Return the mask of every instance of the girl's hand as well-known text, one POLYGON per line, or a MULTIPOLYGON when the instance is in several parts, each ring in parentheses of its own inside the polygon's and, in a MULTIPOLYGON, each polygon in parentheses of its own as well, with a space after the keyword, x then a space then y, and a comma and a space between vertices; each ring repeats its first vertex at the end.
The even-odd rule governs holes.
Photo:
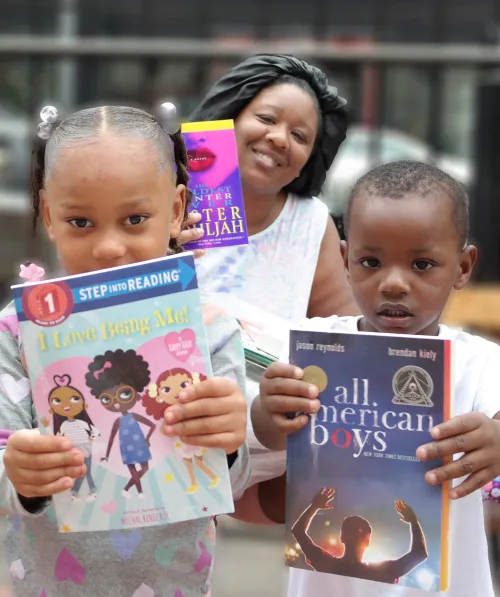
POLYGON ((461 498, 481 488, 500 474, 500 421, 491 419, 479 412, 473 412, 458 416, 433 428, 430 433, 435 441, 418 448, 416 454, 419 459, 425 461, 437 458, 450 457, 456 454, 463 454, 459 458, 430 471, 426 475, 427 482, 432 485, 437 485, 450 480, 467 476, 465 480, 459 485, 450 490, 450 499, 461 498))
POLYGON ((28 498, 48 497, 67 490, 73 486, 75 479, 84 476, 86 472, 83 455, 80 450, 73 448, 71 441, 67 438, 58 436, 40 435, 39 430, 20 430, 13 433, 8 439, 4 456, 4 462, 6 473, 19 495, 28 498))
POLYGON ((223 449, 228 454, 233 453, 245 442, 247 418, 247 404, 236 383, 224 378, 212 378, 193 385, 189 386, 179 394, 179 403, 170 407, 165 411, 162 432, 169 436, 178 436, 184 443, 203 447, 223 449))
MULTIPOLYGON (((177 244, 181 246, 189 242, 194 241, 199 239, 203 236, 204 232, 201 227, 196 228, 192 227, 194 228, 183 229, 178 238, 177 239, 177 244)), ((201 219, 201 213, 191 212, 188 217, 185 221, 183 225, 184 227, 189 226, 193 226, 198 223, 201 219)), ((194 249, 194 257, 197 258, 202 257, 205 253, 205 251, 200 249, 194 249)))

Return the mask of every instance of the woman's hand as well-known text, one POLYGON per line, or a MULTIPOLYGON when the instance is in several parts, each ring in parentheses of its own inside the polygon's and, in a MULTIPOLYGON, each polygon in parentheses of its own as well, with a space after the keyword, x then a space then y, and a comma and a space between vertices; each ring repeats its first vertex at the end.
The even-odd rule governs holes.
MULTIPOLYGON (((199 240, 204 234, 203 228, 199 227, 194 227, 201 219, 201 214, 196 212, 191 212, 188 216, 184 223, 184 228, 177 239, 177 243, 180 247, 192 241, 199 240), (189 226, 194 226, 191 228, 185 228, 189 226)), ((197 258, 202 257, 205 253, 205 251, 201 249, 194 249, 194 257, 197 258)))

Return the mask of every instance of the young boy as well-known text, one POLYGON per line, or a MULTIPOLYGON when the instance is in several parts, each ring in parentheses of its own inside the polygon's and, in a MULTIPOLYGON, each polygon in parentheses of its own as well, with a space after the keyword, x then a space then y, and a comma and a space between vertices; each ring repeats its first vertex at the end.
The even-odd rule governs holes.
MULTIPOLYGON (((454 418, 432 430, 433 442, 419 448, 416 455, 423 461, 453 455, 452 462, 434 469, 426 475, 427 482, 434 485, 449 479, 456 479, 449 496, 454 501, 452 509, 450 557, 451 567, 448 597, 493 597, 480 488, 500 473, 500 403, 497 372, 500 366, 500 346, 475 336, 439 325, 439 318, 453 289, 459 290, 468 282, 476 259, 476 248, 468 244, 468 198, 461 185, 433 166, 412 162, 395 162, 376 168, 361 178, 352 191, 346 217, 347 241, 341 245, 345 268, 362 316, 305 320, 299 327, 308 330, 437 335, 456 340, 454 418)), ((261 381, 259 397, 252 404, 252 422, 255 436, 263 446, 273 451, 286 450, 286 436, 308 423, 308 415, 300 415, 290 421, 287 412, 310 413, 319 410, 318 389, 302 381, 302 371, 283 362, 270 365, 261 381)), ((289 597, 323 597, 329 595, 343 597, 418 597, 422 592, 406 587, 294 569, 290 569, 289 597)), ((276 522, 283 522, 283 501, 277 502, 277 486, 283 491, 283 478, 260 484, 257 495, 263 512, 276 522)), ((270 457, 276 464, 276 477, 281 473, 282 457, 272 451, 270 457)), ((251 505, 249 499, 244 497, 237 511, 244 515, 243 507, 251 505)))

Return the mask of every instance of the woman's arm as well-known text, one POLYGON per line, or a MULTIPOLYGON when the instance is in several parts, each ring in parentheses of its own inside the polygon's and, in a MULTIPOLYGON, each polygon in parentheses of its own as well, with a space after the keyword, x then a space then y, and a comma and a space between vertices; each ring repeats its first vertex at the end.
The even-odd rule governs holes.
POLYGON ((332 218, 328 217, 327 225, 321 246, 309 302, 307 317, 328 317, 334 315, 344 316, 360 314, 354 299, 345 274, 343 262, 340 251, 340 240, 332 218))

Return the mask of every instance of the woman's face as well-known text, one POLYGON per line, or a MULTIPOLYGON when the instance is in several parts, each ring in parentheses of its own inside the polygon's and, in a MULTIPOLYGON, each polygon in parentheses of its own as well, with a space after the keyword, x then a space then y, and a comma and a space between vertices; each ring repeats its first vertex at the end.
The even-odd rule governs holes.
POLYGON ((319 115, 314 100, 307 92, 295 85, 286 83, 266 88, 254 98, 250 104, 240 113, 235 123, 241 179, 245 186, 253 188, 258 193, 272 194, 280 191, 298 176, 310 157, 317 136, 319 115))

